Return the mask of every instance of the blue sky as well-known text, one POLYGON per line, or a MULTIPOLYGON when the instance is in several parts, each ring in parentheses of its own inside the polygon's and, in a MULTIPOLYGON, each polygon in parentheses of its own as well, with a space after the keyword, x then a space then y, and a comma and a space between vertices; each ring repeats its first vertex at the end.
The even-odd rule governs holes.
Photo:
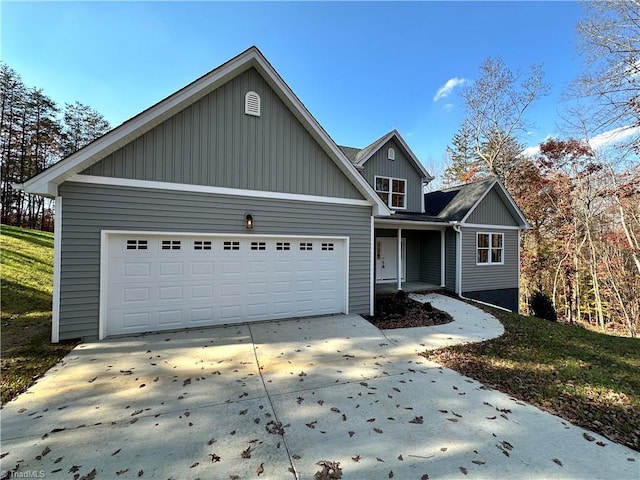
POLYGON ((561 97, 567 85, 580 71, 581 61, 576 48, 575 27, 584 10, 576 2, 257 2, 16 2, 4 0, 1 4, 1 59, 18 72, 28 86, 37 86, 60 105, 77 100, 97 109, 114 127, 255 44, 325 129, 339 145, 363 147, 396 127, 428 169, 438 171, 447 145, 460 125, 464 109, 456 87, 446 96, 435 101, 437 91, 452 79, 473 80, 485 58, 500 56, 511 69, 526 70, 531 63, 542 63, 552 92, 532 109, 528 117, 534 124, 524 142, 528 147, 561 132, 561 97))

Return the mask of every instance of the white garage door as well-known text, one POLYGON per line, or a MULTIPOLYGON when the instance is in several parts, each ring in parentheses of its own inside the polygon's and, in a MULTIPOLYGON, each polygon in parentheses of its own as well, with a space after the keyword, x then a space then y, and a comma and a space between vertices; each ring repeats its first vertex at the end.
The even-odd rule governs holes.
POLYGON ((253 237, 123 234, 108 234, 107 238, 105 296, 103 336, 293 317, 346 312, 346 258, 347 250, 344 238, 253 237))

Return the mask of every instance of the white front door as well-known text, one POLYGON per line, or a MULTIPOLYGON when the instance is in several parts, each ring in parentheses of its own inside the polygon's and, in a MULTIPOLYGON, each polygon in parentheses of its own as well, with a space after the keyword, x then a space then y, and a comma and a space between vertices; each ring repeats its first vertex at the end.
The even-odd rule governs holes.
MULTIPOLYGON (((380 283, 397 281, 397 237, 378 237, 376 240, 376 282, 380 283)), ((406 271, 405 238, 402 238, 401 250, 402 254, 402 282, 406 279, 406 271)))

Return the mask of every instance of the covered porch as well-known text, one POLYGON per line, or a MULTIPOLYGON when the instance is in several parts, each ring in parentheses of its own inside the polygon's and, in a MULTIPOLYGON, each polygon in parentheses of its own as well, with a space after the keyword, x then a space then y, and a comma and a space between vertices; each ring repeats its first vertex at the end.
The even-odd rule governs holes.
POLYGON ((446 247, 445 243, 447 226, 445 222, 423 214, 404 213, 386 217, 376 217, 374 224, 374 293, 389 293, 401 290, 410 292, 436 290, 444 288, 446 283, 445 273, 446 247))

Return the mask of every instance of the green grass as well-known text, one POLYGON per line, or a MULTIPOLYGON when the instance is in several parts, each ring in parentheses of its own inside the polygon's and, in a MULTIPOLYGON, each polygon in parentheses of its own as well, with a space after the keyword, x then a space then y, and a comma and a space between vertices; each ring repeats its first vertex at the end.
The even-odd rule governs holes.
POLYGON ((50 344, 53 264, 53 234, 51 233, 2 225, 0 231, 1 301, 1 397, 2 405, 24 390, 50 368, 72 348, 72 344, 58 344, 54 345, 50 344))
POLYGON ((612 440, 640 451, 640 339, 610 336, 576 327, 485 308, 502 322, 506 331, 502 337, 481 343, 451 347, 426 353, 426 357, 470 377, 477 379, 486 385, 538 406, 576 424, 597 432, 612 440))

